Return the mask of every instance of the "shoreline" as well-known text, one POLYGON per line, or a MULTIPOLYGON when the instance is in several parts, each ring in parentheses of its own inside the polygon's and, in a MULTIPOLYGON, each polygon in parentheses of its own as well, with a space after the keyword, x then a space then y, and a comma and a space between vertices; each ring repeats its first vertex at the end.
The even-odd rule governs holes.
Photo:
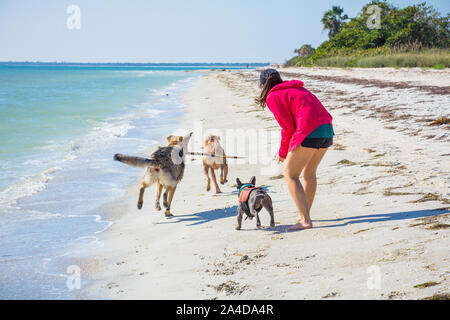
MULTIPOLYGON (((437 293, 448 293, 448 255, 445 255, 448 239, 448 229, 429 229, 439 224, 449 224, 448 156, 441 155, 442 147, 448 138, 445 128, 425 128, 423 134, 410 134, 402 128, 402 119, 397 120, 396 128, 390 130, 381 116, 364 117, 365 110, 354 110, 346 103, 365 93, 367 106, 384 102, 383 90, 392 90, 401 97, 419 101, 417 97, 402 89, 380 89, 377 96, 363 86, 349 86, 331 81, 312 79, 305 79, 305 86, 320 98, 333 115, 337 134, 334 147, 329 150, 318 172, 318 189, 312 213, 315 229, 290 233, 285 231, 296 219, 296 210, 280 175, 282 168, 270 175, 261 173, 261 164, 237 164, 235 160, 230 160, 229 182, 222 188, 223 194, 217 196, 206 192, 200 158, 188 158, 185 175, 176 192, 172 209, 175 217, 167 219, 153 208, 155 187, 148 188, 142 211, 136 209, 138 183, 131 185, 120 199, 108 205, 114 223, 100 238, 104 245, 93 257, 79 262, 83 272, 93 281, 81 293, 89 298, 135 299, 421 299, 437 293), (244 221, 242 231, 235 231, 237 198, 233 185, 236 177, 246 180, 256 174, 258 185, 266 185, 274 202, 276 228, 268 228, 269 215, 263 211, 260 216, 265 229, 257 230, 254 221, 244 221), (381 282, 379 288, 368 288, 367 282, 373 271, 379 272, 381 282), (431 281, 436 284, 422 289, 413 287, 431 281), (434 138, 427 139, 428 129, 440 133, 434 138), (332 93, 341 90, 338 100, 332 93)), ((252 71, 210 72, 189 89, 184 96, 185 107, 181 115, 179 129, 191 129, 200 119, 205 132, 209 129, 225 132, 227 128, 254 128, 262 131, 276 130, 277 125, 269 111, 255 111, 253 98, 257 92, 257 74, 252 71)), ((427 99, 440 101, 438 96, 426 92, 427 99)), ((228 149, 223 141, 226 154, 233 155, 238 151, 228 149)))
MULTIPOLYGON (((103 244, 97 239, 109 226, 107 205, 122 195, 124 189, 132 180, 129 168, 111 166, 112 156, 116 150, 139 154, 144 151, 142 147, 156 144, 154 137, 162 135, 166 128, 175 126, 181 99, 185 90, 199 77, 199 73, 169 72, 163 75, 137 74, 141 71, 123 73, 118 70, 112 72, 121 82, 131 78, 136 85, 129 90, 129 83, 124 83, 121 100, 112 96, 105 103, 113 101, 108 112, 103 111, 97 120, 91 120, 92 116, 86 116, 80 125, 86 128, 44 143, 45 152, 38 153, 31 145, 27 156, 31 159, 30 163, 23 163, 24 159, 18 154, 15 161, 18 168, 23 167, 20 179, 0 191, 1 228, 4 240, 0 271, 5 279, 0 294, 2 298, 57 299, 70 299, 78 293, 67 289, 68 268, 77 264, 72 261, 86 256, 98 246, 103 244), (29 175, 26 167, 37 168, 38 173, 29 175), (26 273, 27 283, 21 282, 26 273), (122 101, 127 101, 130 105, 123 105, 122 101)), ((92 70, 90 75, 101 79, 104 74, 92 70)), ((83 102, 75 99, 70 106, 75 106, 83 102)), ((5 165, 5 175, 9 173, 5 165)), ((14 170, 9 174, 14 178, 14 170)), ((101 95, 94 98, 101 100, 101 95)))

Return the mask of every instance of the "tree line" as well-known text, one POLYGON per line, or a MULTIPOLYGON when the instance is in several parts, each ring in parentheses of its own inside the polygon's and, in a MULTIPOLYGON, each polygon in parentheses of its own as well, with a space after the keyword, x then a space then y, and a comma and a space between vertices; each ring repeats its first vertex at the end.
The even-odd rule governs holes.
POLYGON ((324 30, 328 30, 329 39, 315 49, 309 44, 304 45, 294 51, 298 56, 289 62, 296 64, 313 64, 319 59, 335 56, 356 55, 370 55, 397 52, 418 51, 431 48, 449 49, 450 45, 449 19, 450 14, 443 16, 435 9, 425 3, 399 8, 389 3, 385 0, 374 0, 364 6, 358 16, 350 19, 342 7, 334 6, 324 14, 321 20, 324 30), (368 22, 373 16, 374 11, 369 8, 376 6, 379 17, 379 22, 376 28, 372 28, 368 22))

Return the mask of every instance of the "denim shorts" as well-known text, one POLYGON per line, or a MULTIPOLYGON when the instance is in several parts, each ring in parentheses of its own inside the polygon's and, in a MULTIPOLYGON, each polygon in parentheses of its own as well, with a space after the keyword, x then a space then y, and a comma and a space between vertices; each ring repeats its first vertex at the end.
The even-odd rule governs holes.
POLYGON ((333 145, 333 138, 304 138, 306 139, 302 142, 301 146, 307 148, 321 149, 322 148, 328 148, 333 145))

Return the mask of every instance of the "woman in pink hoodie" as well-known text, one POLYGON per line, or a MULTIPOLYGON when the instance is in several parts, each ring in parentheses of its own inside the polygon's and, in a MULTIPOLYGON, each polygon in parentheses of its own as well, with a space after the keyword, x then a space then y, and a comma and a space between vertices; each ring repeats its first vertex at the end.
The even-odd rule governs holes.
POLYGON ((286 162, 284 176, 293 199, 299 212, 299 217, 296 224, 289 228, 290 231, 308 229, 312 228, 312 221, 310 217, 310 211, 315 195, 317 186, 316 171, 327 150, 333 143, 334 132, 332 125, 332 117, 317 98, 313 94, 303 87, 303 82, 296 80, 283 82, 279 73, 273 69, 266 69, 261 72, 260 78, 261 94, 256 100, 263 108, 267 105, 281 127, 281 145, 277 157, 278 162, 286 162), (299 179, 301 173, 303 177, 304 188, 299 179))

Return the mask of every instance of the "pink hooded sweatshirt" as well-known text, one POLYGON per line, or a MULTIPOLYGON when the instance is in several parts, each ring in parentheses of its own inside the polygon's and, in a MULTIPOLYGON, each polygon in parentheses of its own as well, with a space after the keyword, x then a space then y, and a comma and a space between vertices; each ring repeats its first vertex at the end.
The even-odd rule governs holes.
POLYGON ((291 80, 279 84, 273 87, 267 96, 266 103, 268 107, 281 127, 281 145, 278 153, 280 157, 286 158, 288 153, 301 145, 305 138, 321 125, 326 124, 332 124, 332 117, 318 99, 313 94, 303 87, 304 83, 298 80, 291 80))

